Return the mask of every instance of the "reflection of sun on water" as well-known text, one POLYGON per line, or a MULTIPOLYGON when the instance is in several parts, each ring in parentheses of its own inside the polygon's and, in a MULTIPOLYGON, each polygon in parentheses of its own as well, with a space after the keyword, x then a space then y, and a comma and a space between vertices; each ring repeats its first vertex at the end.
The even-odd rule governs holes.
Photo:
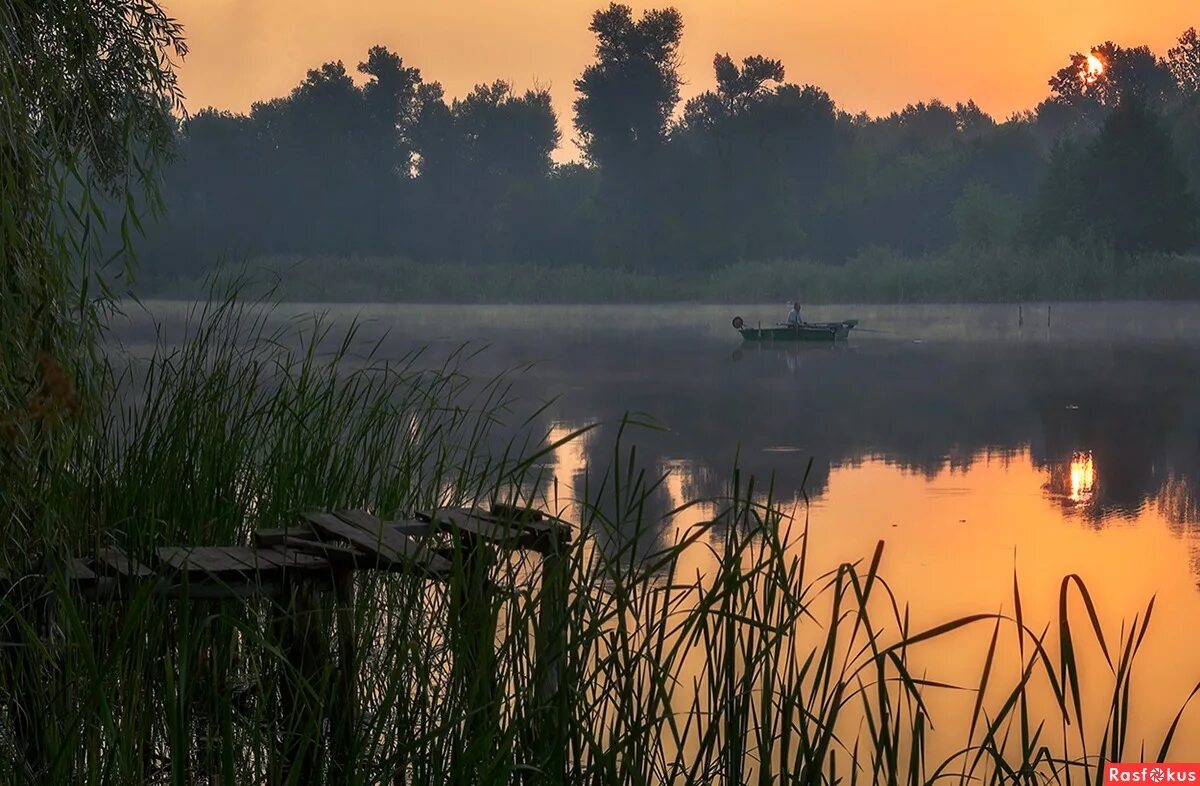
MULTIPOLYGON (((1157 507, 1148 506, 1128 515, 1135 526, 1082 526, 1074 514, 1091 509, 1101 490, 1093 451, 1080 450, 1037 463, 1028 449, 993 456, 986 453, 962 456, 933 471, 908 471, 877 457, 832 469, 812 521, 813 539, 787 538, 789 559, 803 552, 817 573, 870 554, 880 540, 887 542, 880 571, 890 589, 912 612, 912 629, 926 629, 969 614, 1010 608, 1014 583, 1019 584, 1023 614, 1043 626, 1057 619, 1063 576, 1077 573, 1090 591, 1106 633, 1143 610, 1150 596, 1156 597, 1153 625, 1138 658, 1129 737, 1159 744, 1168 723, 1197 676, 1194 652, 1174 644, 1200 612, 1188 546, 1157 507)), ((969 627, 944 644, 928 644, 912 650, 910 667, 948 684, 979 684, 991 629, 969 627)), ((671 579, 680 585, 672 601, 679 612, 713 584, 726 530, 718 525, 680 554, 671 579)), ((936 690, 925 696, 931 716, 945 732, 930 739, 930 751, 938 758, 958 750, 973 709, 974 695, 936 690)), ((684 460, 664 459, 653 468, 666 476, 658 490, 664 510, 676 510, 702 493, 701 468, 684 460)), ((1111 696, 1105 656, 1093 646, 1079 651, 1085 709, 1095 729, 1111 696)), ((694 687, 708 669, 710 652, 700 645, 686 647, 673 675, 680 687, 671 694, 671 708, 683 714, 695 705, 694 687)), ((562 487, 581 497, 589 443, 583 438, 557 448, 552 469, 562 487)), ((718 514, 717 504, 685 507, 663 521, 658 549, 682 541, 696 526, 718 514)), ((1187 713, 1171 754, 1192 758, 1200 755, 1200 715, 1187 713)), ((1009 687, 1021 676, 1021 661, 1007 649, 998 649, 992 680, 1009 687)), ((1042 685, 1030 694, 1033 714, 1054 718, 1054 696, 1042 685)), ((823 635, 819 625, 796 630, 796 646, 807 647, 823 635)), ((570 434, 574 426, 557 422, 547 438, 553 442, 570 434)), ((880 640, 896 641, 896 628, 880 629, 880 640)), ((984 701, 994 708, 1003 696, 989 692, 984 701)), ((795 512, 802 523, 807 511, 801 506, 795 512)), ((572 508, 567 517, 580 517, 580 509, 572 508)), ((1075 604, 1072 614, 1085 613, 1075 604)))
POLYGON ((567 440, 560 445, 552 452, 551 485, 549 504, 554 507, 556 515, 562 515, 567 512, 564 507, 575 503, 578 490, 576 486, 586 470, 586 459, 590 433, 582 434, 570 440, 567 439, 577 428, 565 423, 552 423, 546 438, 546 444, 552 445, 567 440))
MULTIPOLYGON (((1173 717, 1200 675, 1191 632, 1200 609, 1191 553, 1197 542, 1152 505, 1105 518, 1077 517, 1094 506, 1105 491, 1099 460, 1092 451, 1067 452, 1044 464, 1027 449, 999 460, 978 456, 964 472, 945 466, 933 473, 907 470, 879 459, 833 469, 812 520, 812 537, 807 546, 811 563, 824 569, 836 561, 863 558, 880 538, 887 541, 880 572, 897 598, 911 610, 912 629, 925 629, 962 616, 999 609, 1011 614, 1014 583, 1018 585, 1027 627, 1035 620, 1038 632, 1048 623, 1055 638, 1063 577, 1076 573, 1088 588, 1107 637, 1115 635, 1155 597, 1153 621, 1136 659, 1129 738, 1159 746, 1173 717)), ((910 669, 928 669, 928 678, 957 685, 978 685, 992 630, 982 628, 911 650, 910 669)), ((1095 641, 1078 634, 1087 663, 1080 671, 1089 740, 1094 736, 1111 698, 1110 668, 1095 641)), ((939 730, 929 743, 948 756, 969 724, 975 697, 948 691, 930 694, 929 711, 939 730)), ((1177 733, 1170 755, 1193 761, 1200 753, 1200 713, 1184 713, 1188 731, 1177 733)), ((1009 689, 1022 674, 1014 643, 996 650, 995 666, 1007 676, 994 682, 1009 689)), ((1042 719, 1055 717, 1052 690, 1035 696, 1042 719)), ((1072 621, 1088 614, 1076 597, 1069 600, 1072 621)), ((988 689, 984 702, 1003 701, 1003 691, 988 689)), ((1175 505, 1186 513, 1185 501, 1175 505)))
POLYGON ((1095 470, 1092 453, 1088 451, 1076 451, 1073 456, 1070 466, 1070 482, 1069 499, 1078 504, 1088 503, 1092 498, 1095 484, 1095 470))

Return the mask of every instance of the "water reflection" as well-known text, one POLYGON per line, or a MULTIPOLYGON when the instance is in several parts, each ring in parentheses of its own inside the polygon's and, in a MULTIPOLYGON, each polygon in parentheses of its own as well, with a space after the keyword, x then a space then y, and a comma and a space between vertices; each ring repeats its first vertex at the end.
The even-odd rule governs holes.
MULTIPOLYGON (((666 515, 689 499, 726 495, 736 465, 742 480, 755 475, 760 493, 803 516, 805 493, 811 502, 813 559, 825 565, 865 557, 880 539, 888 543, 883 571, 899 597, 912 608, 914 629, 968 613, 1011 607, 1012 575, 1019 574, 1026 616, 1046 623, 1056 618, 1059 583, 1069 572, 1082 575, 1112 628, 1139 612, 1156 595, 1154 642, 1191 629, 1200 606, 1200 306, 1154 304, 1142 306, 1055 306, 1056 330, 1023 330, 1007 307, 928 308, 814 312, 814 320, 858 316, 887 334, 863 334, 840 346, 742 347, 728 326, 727 309, 701 307, 509 309, 378 308, 362 336, 365 344, 386 333, 381 352, 395 357, 427 343, 431 357, 443 357, 464 341, 487 339, 492 348, 475 359, 472 372, 482 379, 528 360, 536 364, 516 380, 516 391, 536 414, 530 427, 553 442, 590 423, 607 425, 557 449, 545 464, 542 492, 560 509, 579 499, 594 499, 601 483, 636 444, 634 463, 652 479, 666 472, 644 514, 662 518, 658 544, 675 541, 696 516, 712 516, 709 506, 666 515), (627 428, 617 452, 617 423, 629 411, 651 413, 665 428, 627 428)), ((1145 707, 1176 707, 1200 674, 1191 646, 1154 646, 1149 638, 1140 668, 1152 678, 1138 686, 1145 707)), ((972 660, 960 675, 937 672, 950 681, 979 679, 972 660)), ((525 412, 512 414, 508 426, 523 428, 525 412)), ((689 569, 703 570, 705 555, 698 550, 689 569)), ((1189 732, 1200 756, 1200 723, 1189 732)))
POLYGON ((1091 512, 1096 484, 1096 469, 1092 451, 1078 450, 1071 455, 1069 462, 1051 465, 1048 469, 1048 477, 1044 487, 1048 495, 1062 500, 1065 507, 1087 515, 1091 512))
POLYGON ((1085 505, 1091 501, 1095 482, 1095 470, 1091 452, 1076 452, 1073 457, 1069 468, 1070 480, 1070 486, 1069 499, 1077 505, 1085 505))
MULTIPOLYGON (((666 430, 635 429, 639 463, 656 471, 673 466, 688 491, 704 496, 723 493, 735 461, 744 474, 772 480, 777 498, 825 497, 833 472, 877 463, 932 478, 948 468, 969 476, 981 462, 1006 461, 1025 455, 1044 475, 1032 490, 1060 498, 1062 511, 1097 529, 1137 519, 1149 504, 1165 512, 1181 534, 1197 526, 1195 491, 1200 483, 1200 306, 1175 304, 1054 305, 1054 330, 1032 330, 1018 324, 1016 308, 1007 306, 814 308, 814 320, 856 316, 878 333, 856 333, 847 345, 743 346, 728 324, 727 307, 334 307, 334 319, 366 318, 363 348, 383 337, 380 353, 396 358, 426 344, 429 358, 442 358, 464 342, 488 343, 490 348, 472 360, 472 372, 481 379, 531 360, 534 367, 517 379, 516 391, 533 409, 546 402, 532 427, 555 439, 584 424, 616 421, 627 411, 650 413, 666 430)), ((553 474, 560 486, 588 467, 612 464, 613 429, 601 430, 569 448, 575 452, 553 474)), ((140 316, 122 332, 128 346, 156 335, 148 319, 140 316)), ((184 306, 156 305, 168 340, 184 306)), ((314 309, 299 304, 281 311, 281 319, 314 309)), ((738 306, 751 320, 772 315, 738 306)))
MULTIPOLYGON (((641 458, 649 465, 678 467, 700 494, 721 494, 735 460, 745 473, 773 479, 779 497, 796 497, 807 472, 806 491, 816 498, 826 494, 832 472, 876 461, 931 478, 947 468, 968 473, 980 462, 1026 454, 1044 476, 1032 489, 1060 499, 1064 510, 1099 528, 1138 516, 1148 503, 1195 488, 1200 478, 1200 406, 1194 404, 1200 361, 1173 348, 1098 344, 1089 347, 1014 343, 874 343, 832 351, 818 347, 779 351, 748 349, 737 360, 671 345, 635 345, 593 336, 585 347, 571 348, 569 362, 551 360, 534 371, 526 389, 562 393, 549 414, 563 423, 575 424, 616 419, 625 408, 656 413, 670 430, 637 435, 641 458)), ((611 444, 597 438, 589 451, 589 463, 611 460, 611 444)))

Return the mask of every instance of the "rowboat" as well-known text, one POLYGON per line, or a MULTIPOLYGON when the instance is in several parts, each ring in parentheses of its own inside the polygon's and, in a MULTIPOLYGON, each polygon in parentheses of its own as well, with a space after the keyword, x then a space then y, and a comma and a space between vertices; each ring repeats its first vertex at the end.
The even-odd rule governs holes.
POLYGON ((780 325, 765 327, 748 327, 741 317, 734 317, 733 324, 745 341, 763 342, 782 341, 828 341, 843 340, 847 338, 851 329, 858 324, 858 320, 845 320, 840 322, 822 323, 803 323, 799 325, 780 325))

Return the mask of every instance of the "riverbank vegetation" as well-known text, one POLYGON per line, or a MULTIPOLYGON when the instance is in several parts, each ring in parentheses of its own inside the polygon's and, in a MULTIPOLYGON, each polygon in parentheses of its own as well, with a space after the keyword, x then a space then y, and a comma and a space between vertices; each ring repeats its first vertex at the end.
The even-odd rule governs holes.
MULTIPOLYGON (((222 272, 247 274, 248 292, 272 292, 276 298, 298 302, 421 303, 784 303, 799 296, 806 303, 913 303, 1061 301, 1107 299, 1130 300, 1175 300, 1200 298, 1200 256, 1165 254, 1124 255, 1102 244, 1078 244, 1060 241, 1046 248, 1014 250, 1006 247, 956 248, 915 258, 905 258, 885 248, 867 248, 836 267, 818 262, 781 260, 739 263, 684 275, 661 271, 644 272, 603 269, 581 265, 550 266, 514 263, 445 263, 432 267, 403 258, 280 255, 255 259, 222 272)), ((212 276, 145 278, 141 290, 150 297, 184 300, 206 297, 212 276)))
POLYGON ((179 157, 164 173, 164 214, 142 243, 147 293, 198 280, 220 259, 304 258, 371 259, 352 282, 338 275, 332 297, 381 286, 392 300, 474 299, 461 279, 477 277, 502 300, 542 300, 525 276, 548 280, 558 301, 642 299, 647 288, 667 299, 719 297, 726 279, 742 287, 756 270, 772 269, 773 301, 815 288, 841 300, 960 299, 1109 297, 1158 292, 1196 298, 1200 288, 1170 286, 1179 269, 1171 254, 1196 252, 1200 163, 1200 49, 1193 29, 1166 52, 1107 42, 1071 56, 1048 78, 1048 97, 1030 111, 995 119, 975 104, 921 100, 880 118, 847 112, 833 97, 768 55, 716 53, 712 83, 685 102, 677 62, 685 21, 673 8, 636 14, 616 4, 594 15, 595 57, 578 78, 572 118, 560 117, 547 91, 492 81, 457 99, 397 52, 374 46, 357 66, 336 61, 313 68, 289 95, 256 103, 247 115, 204 109, 178 125, 179 157))

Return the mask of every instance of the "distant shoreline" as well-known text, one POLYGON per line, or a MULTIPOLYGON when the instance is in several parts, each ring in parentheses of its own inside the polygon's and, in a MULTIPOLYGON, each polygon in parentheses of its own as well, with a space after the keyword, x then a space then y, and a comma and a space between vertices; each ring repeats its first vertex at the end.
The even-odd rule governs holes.
POLYGON ((715 269, 677 276, 620 269, 576 265, 420 263, 400 257, 340 256, 278 256, 255 258, 242 265, 222 267, 215 286, 209 270, 188 276, 143 275, 134 291, 144 299, 195 300, 236 288, 247 297, 264 297, 292 302, 422 304, 559 304, 568 305, 679 303, 723 305, 785 302, 797 297, 808 304, 999 303, 1174 300, 1200 300, 1200 255, 1121 255, 1104 248, 1084 248, 1062 244, 1038 251, 1016 251, 1000 248, 959 248, 943 254, 908 259, 886 249, 875 249, 839 264, 785 260, 737 262, 715 269))

